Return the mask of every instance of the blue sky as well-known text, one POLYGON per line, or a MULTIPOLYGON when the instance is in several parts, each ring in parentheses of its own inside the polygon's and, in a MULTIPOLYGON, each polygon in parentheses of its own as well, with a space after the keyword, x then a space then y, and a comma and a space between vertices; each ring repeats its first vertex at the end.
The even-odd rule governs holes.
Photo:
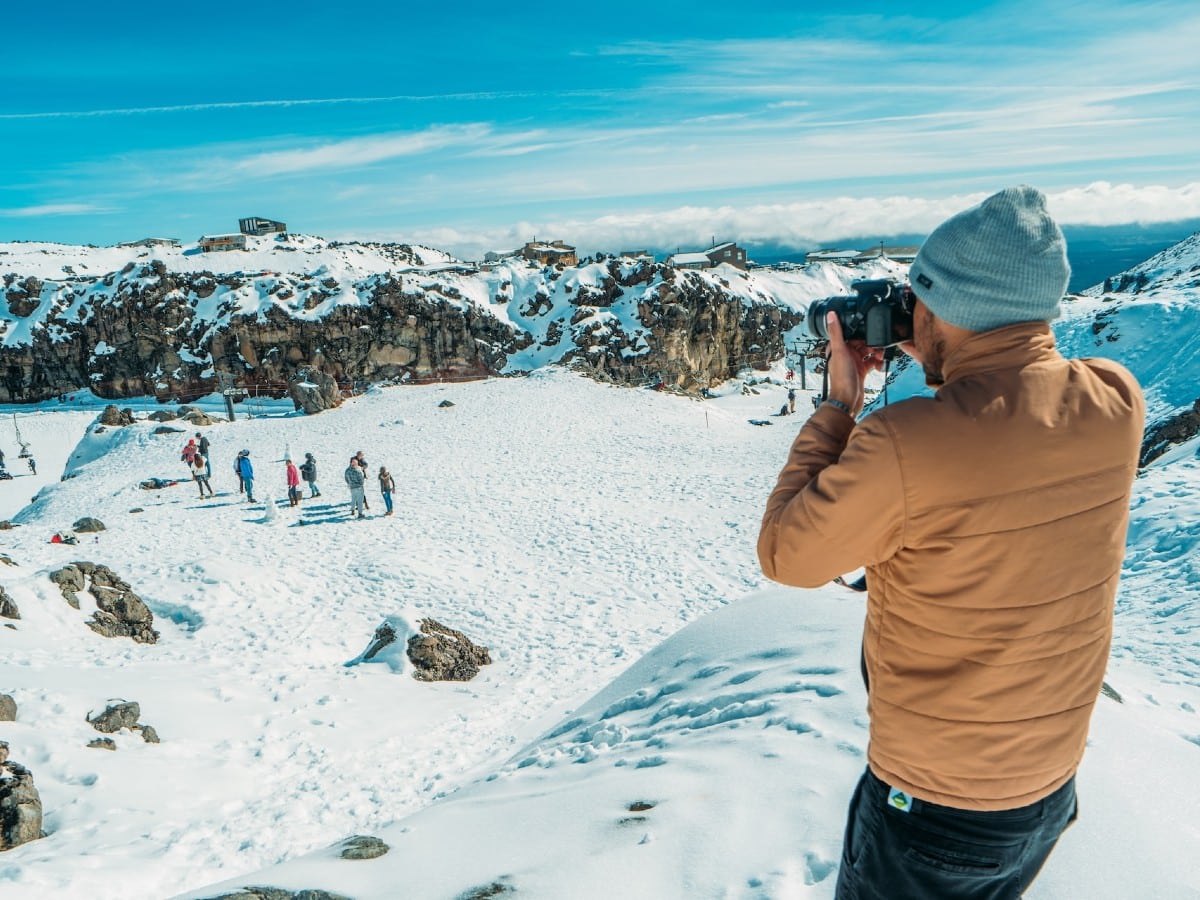
POLYGON ((155 234, 185 239, 235 229, 239 215, 278 217, 302 233, 429 243, 468 256, 538 237, 563 237, 589 250, 707 243, 710 236, 800 247, 843 242, 860 234, 923 233, 954 211, 1009 183, 1028 182, 1046 190, 1059 221, 1082 224, 1164 221, 1200 217, 1200 4, 1087 2, 949 4, 627 3, 516 5, 354 3, 97 4, 70 2, 6 9, 0 86, 0 239, 107 243, 155 234))

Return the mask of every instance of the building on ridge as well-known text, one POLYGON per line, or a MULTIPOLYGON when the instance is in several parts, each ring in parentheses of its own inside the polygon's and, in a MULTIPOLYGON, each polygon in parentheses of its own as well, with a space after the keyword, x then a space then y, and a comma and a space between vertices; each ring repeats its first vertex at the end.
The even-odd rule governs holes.
POLYGON ((287 231, 287 227, 285 223, 259 217, 248 217, 239 219, 239 227, 242 234, 248 235, 261 236, 273 233, 283 233, 287 231))
POLYGON ((746 251, 733 242, 724 242, 713 246, 707 250, 696 252, 678 252, 668 257, 666 262, 676 268, 701 270, 713 268, 723 263, 728 264, 743 270, 747 269, 747 260, 746 251))
POLYGON ((246 234, 231 234, 208 236, 203 236, 199 239, 198 244, 202 252, 211 252, 241 250, 245 250, 247 246, 246 234))
POLYGON ((521 258, 544 265, 556 265, 573 266, 578 264, 578 258, 575 247, 566 244, 561 240, 556 240, 549 242, 541 242, 534 240, 525 244, 520 251, 521 258))

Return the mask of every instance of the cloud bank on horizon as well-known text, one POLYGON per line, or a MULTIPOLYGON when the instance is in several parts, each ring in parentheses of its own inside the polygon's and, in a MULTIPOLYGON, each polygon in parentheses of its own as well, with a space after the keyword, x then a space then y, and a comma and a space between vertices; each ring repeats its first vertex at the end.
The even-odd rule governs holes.
MULTIPOLYGON (((198 20, 186 9, 162 9, 131 27, 113 28, 113 13, 81 4, 57 21, 55 54, 29 42, 9 48, 9 96, 0 108, 0 238, 104 243, 156 234, 185 238, 228 230, 245 214, 283 219, 295 230, 341 237, 375 237, 437 245, 469 258, 538 237, 565 237, 586 250, 704 245, 712 236, 798 249, 872 235, 924 233, 950 214, 1008 184, 1027 182, 1046 190, 1060 222, 1095 225, 1178 221, 1200 217, 1200 97, 1192 50, 1200 40, 1200 9, 1187 2, 990 3, 968 10, 937 2, 898 16, 884 3, 861 3, 850 14, 747 0, 734 17, 726 4, 667 2, 647 8, 619 0, 600 9, 561 9, 557 20, 529 20, 474 2, 412 10, 365 2, 353 16, 329 16, 320 3, 298 0, 287 9, 246 7, 236 23, 198 20), (95 34, 106 34, 105 53, 96 52, 95 34)), ((13 27, 46 27, 44 11, 13 10, 13 27)))

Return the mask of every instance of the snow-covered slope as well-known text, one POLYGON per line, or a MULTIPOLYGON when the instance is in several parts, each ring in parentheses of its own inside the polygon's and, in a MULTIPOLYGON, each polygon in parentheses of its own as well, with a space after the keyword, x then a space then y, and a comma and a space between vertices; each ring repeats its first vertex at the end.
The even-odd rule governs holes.
MULTIPOLYGON (((24 616, 0 632, 0 689, 17 698, 18 721, 0 725, 13 759, 31 768, 45 805, 47 837, 0 855, 0 896, 47 898, 215 897, 218 883, 323 888, 357 898, 446 898, 493 883, 527 897, 832 897, 846 802, 863 761, 866 716, 857 670, 862 598, 839 590, 766 590, 753 553, 760 511, 800 421, 769 416, 784 403, 783 384, 728 385, 712 402, 608 386, 552 369, 524 378, 376 390, 311 419, 259 406, 257 418, 209 427, 217 499, 200 501, 190 483, 143 492, 140 480, 183 477, 178 451, 186 434, 154 435, 155 422, 86 436, 66 481, 48 485, 0 539, 18 567, 0 566, 0 580, 24 616), (495 662, 469 684, 420 684, 386 664, 353 664, 385 617, 410 621, 430 614, 491 648, 495 662), (150 604, 161 639, 154 646, 96 636, 48 579, 49 571, 77 558, 108 564, 150 604), (371 520, 347 521, 341 468, 356 449, 397 476, 397 516, 383 519, 373 482, 371 520), (112 697, 136 700, 163 743, 121 732, 115 753, 85 747, 96 735, 84 718, 112 697), (284 455, 318 454, 323 496, 294 510, 282 502, 284 455), (238 448, 250 448, 265 505, 240 500, 229 467, 238 448), (350 834, 377 834, 393 848, 375 861, 343 861, 331 847, 350 834), (109 529, 72 547, 46 543, 82 515, 98 516, 109 529)), ((1080 781, 1082 812, 1030 897, 1200 897, 1200 834, 1189 799, 1200 752, 1200 661, 1194 564, 1200 482, 1193 447, 1180 447, 1138 479, 1109 680, 1124 700, 1101 699, 1080 781)), ((1060 324, 1060 339, 1116 353, 1131 333, 1118 316, 1096 335, 1084 315, 1060 324)), ((1164 364, 1151 390, 1170 397, 1176 375, 1164 364)), ((797 296, 841 291, 791 280, 797 296)), ((1074 302, 1072 310, 1112 308, 1099 297, 1074 302)))

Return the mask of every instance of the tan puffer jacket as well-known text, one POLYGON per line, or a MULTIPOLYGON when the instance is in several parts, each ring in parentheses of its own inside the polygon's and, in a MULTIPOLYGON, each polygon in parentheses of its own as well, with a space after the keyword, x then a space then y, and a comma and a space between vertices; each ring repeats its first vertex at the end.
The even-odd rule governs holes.
POLYGON ((1135 379, 1120 365, 1104 360, 1065 360, 1057 351, 1047 323, 1024 323, 970 337, 945 361, 946 382, 933 398, 912 398, 876 412, 855 425, 848 415, 828 405, 819 408, 801 430, 767 505, 757 548, 765 575, 788 585, 814 587, 865 564, 869 586, 863 649, 869 681, 870 767, 881 780, 928 801, 965 809, 996 810, 1026 806, 1068 781, 1082 758, 1092 709, 1104 675, 1112 633, 1112 617, 1144 418, 1144 400, 1135 379))

